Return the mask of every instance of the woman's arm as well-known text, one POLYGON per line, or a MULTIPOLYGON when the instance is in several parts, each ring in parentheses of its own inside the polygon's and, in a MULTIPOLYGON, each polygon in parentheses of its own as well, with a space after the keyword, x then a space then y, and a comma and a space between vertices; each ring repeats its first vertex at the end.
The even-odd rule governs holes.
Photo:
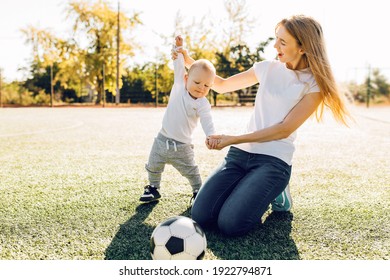
MULTIPOLYGON (((183 49, 178 50, 178 52, 182 53, 184 58, 186 68, 188 69, 195 61, 192 57, 189 56, 187 49, 181 48, 183 49)), ((175 59, 177 55, 178 54, 173 52, 172 54, 172 58, 175 59)))
MULTIPOLYGON (((253 67, 248 70, 237 74, 225 79, 217 75, 215 78, 214 84, 212 88, 215 92, 222 93, 230 92, 249 87, 259 82, 255 74, 253 67)), ((185 65, 188 69, 195 61, 195 60, 189 56, 187 49, 182 49, 177 51, 182 53, 184 57, 185 65)), ((175 58, 177 56, 174 54, 171 55, 175 58)))
POLYGON ((235 144, 254 142, 265 142, 269 141, 282 139, 286 138, 301 126, 314 112, 320 103, 322 99, 321 95, 318 91, 317 93, 312 93, 305 95, 299 103, 295 106, 281 123, 271 126, 267 128, 250 133, 236 136, 222 135, 210 136, 210 138, 219 140, 219 145, 218 143, 217 149, 221 149, 227 146, 235 144))
POLYGON ((225 79, 220 77, 221 76, 216 76, 212 89, 219 93, 231 92, 234 91, 252 86, 257 83, 259 82, 256 76, 253 67, 250 69, 232 76, 225 79))

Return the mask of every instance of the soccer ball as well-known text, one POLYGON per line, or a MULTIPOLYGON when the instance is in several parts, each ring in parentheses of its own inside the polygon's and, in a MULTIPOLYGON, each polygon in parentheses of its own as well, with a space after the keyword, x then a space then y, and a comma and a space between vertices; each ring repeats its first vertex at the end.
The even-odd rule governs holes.
POLYGON ((152 259, 157 260, 198 260, 203 259, 207 245, 206 237, 204 232, 198 224, 190 218, 182 216, 176 216, 168 219, 158 225, 153 232, 150 240, 151 246, 150 248, 152 259))

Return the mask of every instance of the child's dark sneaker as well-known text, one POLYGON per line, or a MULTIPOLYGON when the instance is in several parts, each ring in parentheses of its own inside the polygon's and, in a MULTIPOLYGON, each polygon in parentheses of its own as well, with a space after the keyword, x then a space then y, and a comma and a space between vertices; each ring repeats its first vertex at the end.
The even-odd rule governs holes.
POLYGON ((161 196, 157 188, 152 185, 148 185, 144 187, 144 192, 142 196, 140 197, 140 201, 143 202, 150 202, 158 200, 161 196))

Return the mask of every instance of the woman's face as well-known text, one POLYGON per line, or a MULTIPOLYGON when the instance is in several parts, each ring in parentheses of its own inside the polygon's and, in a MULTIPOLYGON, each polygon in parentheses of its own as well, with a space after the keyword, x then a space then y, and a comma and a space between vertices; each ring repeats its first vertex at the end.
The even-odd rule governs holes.
POLYGON ((296 69, 294 70, 302 69, 307 67, 301 59, 304 53, 302 49, 298 44, 296 40, 286 29, 282 24, 276 30, 276 41, 274 45, 278 53, 278 58, 281 62, 286 63, 287 67, 291 69, 296 69))

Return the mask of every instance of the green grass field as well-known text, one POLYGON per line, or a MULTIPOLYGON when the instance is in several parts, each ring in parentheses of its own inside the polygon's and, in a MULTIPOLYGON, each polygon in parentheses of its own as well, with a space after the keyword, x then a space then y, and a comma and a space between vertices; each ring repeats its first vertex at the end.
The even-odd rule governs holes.
MULTIPOLYGON (((31 260, 48 259, 63 260, 136 259, 140 260, 149 259, 149 238, 155 226, 166 218, 176 215, 189 216, 190 186, 171 166, 167 166, 162 183, 162 198, 158 204, 141 205, 138 201, 147 177, 144 167, 153 140, 160 127, 164 108, 0 108, 0 260, 31 260)), ((255 229, 243 238, 228 238, 214 231, 206 231, 208 242, 207 259, 230 259, 377 260, 390 259, 390 107, 384 108, 353 108, 355 123, 348 128, 338 125, 329 117, 321 125, 310 119, 301 127, 298 136, 291 185, 294 207, 290 213, 276 214, 269 210, 255 229)), ((214 108, 215 124, 220 133, 238 133, 245 124, 251 112, 250 108, 214 108)), ((195 154, 204 179, 223 158, 227 151, 210 151, 203 145, 204 137, 200 128, 195 133, 195 154)))

